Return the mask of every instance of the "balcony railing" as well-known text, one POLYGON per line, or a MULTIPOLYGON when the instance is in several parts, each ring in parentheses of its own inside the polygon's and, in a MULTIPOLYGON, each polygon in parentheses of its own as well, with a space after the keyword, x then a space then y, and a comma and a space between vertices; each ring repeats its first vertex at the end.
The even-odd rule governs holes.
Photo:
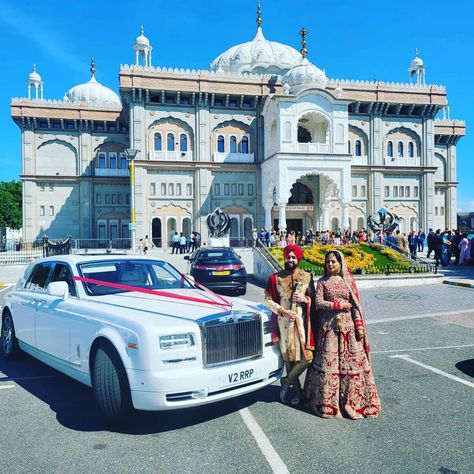
POLYGON ((364 166, 368 165, 368 157, 366 156, 353 156, 352 159, 352 164, 355 165, 359 165, 364 166))
POLYGON ((420 161, 421 163, 420 157, 390 157, 386 156, 385 159, 385 165, 388 166, 404 166, 402 167, 411 166, 420 166, 420 161))
POLYGON ((329 153, 329 144, 325 143, 312 143, 308 142, 310 143, 297 143, 297 151, 300 153, 329 153))
POLYGON ((97 177, 128 177, 130 174, 129 169, 107 168, 95 168, 94 175, 97 177))
POLYGON ((223 153, 215 152, 213 155, 213 161, 221 163, 254 163, 254 153, 223 153))
POLYGON ((172 161, 193 161, 193 155, 192 151, 157 151, 153 150, 149 152, 149 160, 172 161))

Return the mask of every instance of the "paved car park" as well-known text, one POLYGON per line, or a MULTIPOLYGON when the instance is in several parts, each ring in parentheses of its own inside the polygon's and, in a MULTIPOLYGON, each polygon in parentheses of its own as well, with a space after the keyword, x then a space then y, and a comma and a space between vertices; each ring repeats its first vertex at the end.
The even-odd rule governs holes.
MULTIPOLYGON (((320 419, 301 409, 284 406, 278 400, 278 386, 274 385, 241 398, 199 408, 158 413, 138 413, 118 431, 108 431, 99 420, 90 390, 27 356, 15 362, 0 361, 0 399, 2 468, 11 472, 79 472, 89 469, 98 472, 162 472, 251 473, 280 472, 303 473, 313 472, 462 473, 473 472, 474 454, 472 439, 474 412, 474 289, 439 285, 363 290, 361 294, 368 321, 374 371, 382 401, 382 413, 378 419, 357 421, 320 419)), ((246 298, 262 302, 263 287, 251 279, 246 298)))

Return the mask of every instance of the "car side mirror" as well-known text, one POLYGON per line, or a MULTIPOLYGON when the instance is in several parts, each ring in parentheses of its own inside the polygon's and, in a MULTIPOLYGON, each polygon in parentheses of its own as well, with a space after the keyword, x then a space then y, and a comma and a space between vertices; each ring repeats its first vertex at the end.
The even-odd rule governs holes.
POLYGON ((55 282, 51 282, 48 286, 47 288, 47 292, 50 296, 54 296, 62 298, 63 300, 67 300, 69 297, 69 288, 67 283, 63 281, 59 281, 55 282))
POLYGON ((185 255, 184 258, 186 260, 190 260, 190 259, 189 255, 185 255))

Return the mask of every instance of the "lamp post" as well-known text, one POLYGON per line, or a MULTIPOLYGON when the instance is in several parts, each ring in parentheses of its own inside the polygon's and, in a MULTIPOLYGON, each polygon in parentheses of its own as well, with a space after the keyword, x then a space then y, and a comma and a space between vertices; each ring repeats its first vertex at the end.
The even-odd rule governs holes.
POLYGON ((131 239, 132 243, 131 247, 134 254, 136 250, 136 240, 135 217, 135 168, 134 161, 137 154, 139 150, 130 148, 124 150, 129 161, 130 173, 131 193, 130 197, 131 211, 131 221, 129 226, 131 233, 131 239))

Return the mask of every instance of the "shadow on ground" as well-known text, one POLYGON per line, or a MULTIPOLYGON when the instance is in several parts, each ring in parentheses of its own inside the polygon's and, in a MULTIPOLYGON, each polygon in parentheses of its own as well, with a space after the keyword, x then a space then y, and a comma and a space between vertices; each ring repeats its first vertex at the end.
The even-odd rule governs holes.
POLYGON ((248 407, 257 402, 273 403, 278 400, 279 387, 275 386, 269 386, 251 394, 239 397, 237 402, 233 399, 199 407, 161 412, 154 412, 134 411, 129 419, 120 426, 111 428, 104 423, 95 405, 92 389, 68 377, 40 362, 23 352, 18 359, 13 361, 8 361, 0 357, 0 371, 5 375, 0 377, 0 382, 13 381, 37 398, 47 404, 56 414, 56 418, 60 424, 70 429, 81 431, 110 431, 122 433, 141 435, 171 431, 200 424, 235 412, 244 407, 248 407))

